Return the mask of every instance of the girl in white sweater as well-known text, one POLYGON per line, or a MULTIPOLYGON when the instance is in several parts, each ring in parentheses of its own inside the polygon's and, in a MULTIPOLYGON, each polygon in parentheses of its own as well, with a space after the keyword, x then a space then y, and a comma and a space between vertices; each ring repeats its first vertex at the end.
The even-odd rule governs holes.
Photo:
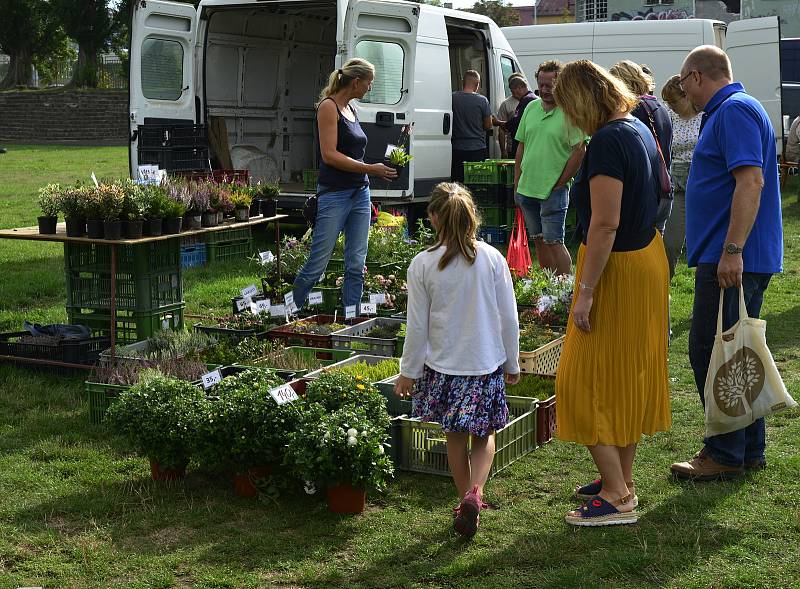
POLYGON ((413 395, 413 415, 442 425, 447 437, 448 461, 461 502, 455 510, 454 528, 462 535, 470 537, 477 531, 480 510, 486 505, 480 499, 495 455, 494 433, 509 421, 504 383, 515 384, 519 381, 519 330, 516 305, 509 268, 501 253, 475 237, 481 219, 469 191, 459 184, 441 183, 433 190, 427 213, 437 236, 435 245, 415 257, 408 270, 407 332, 401 364, 401 373, 394 392, 401 396, 413 395), (470 435, 472 439, 471 454, 469 448, 470 435))

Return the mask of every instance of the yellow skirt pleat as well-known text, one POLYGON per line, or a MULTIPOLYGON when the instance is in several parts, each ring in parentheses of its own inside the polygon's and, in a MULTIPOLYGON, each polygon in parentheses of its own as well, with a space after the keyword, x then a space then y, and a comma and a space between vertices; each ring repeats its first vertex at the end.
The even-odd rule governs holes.
MULTIPOLYGON (((662 237, 657 233, 651 243, 643 249, 629 252, 612 252, 600 279, 593 292, 593 304, 590 314, 591 331, 587 334, 575 327, 570 317, 556 378, 556 401, 557 435, 559 439, 586 445, 612 445, 621 447, 639 442, 641 435, 669 429, 671 420, 668 380, 668 299, 669 273, 662 237)), ((581 245, 578 253, 575 292, 577 296, 586 249, 581 245)))

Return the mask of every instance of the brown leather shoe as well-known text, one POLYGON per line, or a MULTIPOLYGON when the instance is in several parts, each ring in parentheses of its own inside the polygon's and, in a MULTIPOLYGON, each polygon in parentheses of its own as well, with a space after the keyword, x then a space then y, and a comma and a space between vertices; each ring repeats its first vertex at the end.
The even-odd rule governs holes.
POLYGON ((690 461, 671 464, 671 471, 676 478, 695 481, 710 481, 734 479, 740 477, 744 474, 744 467, 731 467, 722 465, 718 463, 708 454, 704 448, 693 457, 690 461))

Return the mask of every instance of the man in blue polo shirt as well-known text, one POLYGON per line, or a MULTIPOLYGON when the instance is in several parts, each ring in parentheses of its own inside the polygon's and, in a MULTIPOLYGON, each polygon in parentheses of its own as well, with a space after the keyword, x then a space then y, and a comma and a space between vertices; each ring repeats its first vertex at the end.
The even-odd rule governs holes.
MULTIPOLYGON (((742 285, 749 317, 758 317, 766 288, 773 273, 782 271, 783 237, 775 135, 767 114, 759 102, 747 94, 741 84, 732 82, 731 62, 722 50, 713 46, 702 46, 693 50, 685 60, 680 73, 680 85, 687 96, 703 113, 700 136, 694 154, 686 191, 686 238, 688 265, 696 267, 694 308, 689 339, 689 355, 701 401, 705 402, 703 393, 716 331, 720 288, 724 288, 723 329, 729 329, 738 319, 738 288, 742 285)), ((703 481, 735 478, 749 471, 766 467, 764 419, 760 419, 748 427, 726 434, 706 438, 702 449, 690 461, 672 464, 671 471, 679 478, 703 481)))

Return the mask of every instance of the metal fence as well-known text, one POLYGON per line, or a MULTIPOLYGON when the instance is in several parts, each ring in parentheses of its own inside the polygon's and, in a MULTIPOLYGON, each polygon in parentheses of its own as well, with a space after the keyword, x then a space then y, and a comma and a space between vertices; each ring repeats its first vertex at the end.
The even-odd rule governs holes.
MULTIPOLYGON (((128 77, 126 69, 119 57, 115 55, 103 55, 98 58, 98 87, 106 89, 128 89, 128 77)), ((46 82, 40 77, 38 72, 34 70, 33 84, 39 88, 66 86, 72 79, 75 62, 64 61, 57 66, 53 80, 46 82)), ((9 67, 10 61, 10 56, 0 54, 0 81, 4 78, 9 67)))

